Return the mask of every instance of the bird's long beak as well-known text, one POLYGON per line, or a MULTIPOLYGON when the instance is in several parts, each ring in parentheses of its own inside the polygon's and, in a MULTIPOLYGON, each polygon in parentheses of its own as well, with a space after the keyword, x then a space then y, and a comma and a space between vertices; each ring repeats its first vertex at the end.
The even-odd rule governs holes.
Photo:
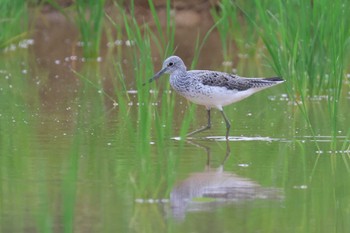
MULTIPOLYGON (((157 73, 150 79, 149 79, 148 83, 150 83, 159 78, 166 72, 167 68, 168 67, 166 67, 162 69, 157 73)), ((144 84, 143 82, 143 86, 145 86, 147 83, 146 81, 144 84)))

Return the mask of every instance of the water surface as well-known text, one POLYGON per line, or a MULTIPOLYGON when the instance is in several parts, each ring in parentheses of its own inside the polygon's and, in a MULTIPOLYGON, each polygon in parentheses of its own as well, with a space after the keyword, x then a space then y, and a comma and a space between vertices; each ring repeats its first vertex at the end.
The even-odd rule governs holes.
MULTIPOLYGON (((312 135, 299 109, 289 98, 283 85, 264 91, 225 109, 232 122, 231 136, 227 145, 224 139, 225 125, 219 112, 213 111, 213 128, 186 140, 181 140, 180 129, 185 116, 191 109, 191 104, 165 87, 166 79, 157 83, 161 91, 159 98, 147 107, 151 115, 150 128, 144 132, 139 112, 144 103, 139 103, 135 80, 127 75, 126 83, 129 99, 123 99, 116 93, 118 80, 114 58, 116 51, 108 52, 107 43, 104 48, 101 57, 93 61, 83 59, 75 33, 62 33, 58 27, 48 27, 33 33, 29 46, 24 48, 16 45, 15 49, 2 52, 0 56, 0 173, 1 187, 0 218, 1 232, 60 232, 73 230, 77 232, 348 232, 350 212, 349 148, 341 147, 346 141, 349 90, 345 93, 339 106, 339 118, 337 135, 331 135, 326 98, 312 98, 307 102, 316 137, 312 135), (157 114, 162 115, 163 95, 171 95, 175 100, 174 120, 161 127, 169 129, 161 139, 157 133, 157 114), (79 77, 76 72, 83 74, 90 82, 79 77), (99 89, 90 83, 102 83, 99 89)), ((274 72, 261 61, 247 57, 235 62, 233 67, 247 67, 237 71, 243 75, 270 76, 274 72)), ((203 50, 198 68, 224 70, 221 55, 212 54, 210 39, 207 49, 203 50)), ((206 113, 204 107, 197 107, 191 119, 189 131, 206 124, 206 113)), ((128 54, 128 45, 122 41, 125 69, 132 69, 128 54)), ((179 50, 177 54, 189 62, 191 56, 179 50)), ((160 68, 161 62, 157 57, 155 70, 160 68)))

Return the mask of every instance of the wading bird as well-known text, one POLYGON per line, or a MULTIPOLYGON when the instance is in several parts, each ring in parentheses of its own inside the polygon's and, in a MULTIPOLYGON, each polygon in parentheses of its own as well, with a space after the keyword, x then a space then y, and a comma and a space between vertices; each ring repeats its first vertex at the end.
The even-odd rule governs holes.
POLYGON ((175 91, 193 103, 205 106, 207 110, 208 120, 207 126, 194 131, 188 134, 187 137, 211 128, 211 121, 210 112, 211 108, 216 108, 221 112, 226 124, 226 138, 228 141, 230 127, 231 125, 226 115, 223 110, 223 107, 242 100, 257 92, 284 82, 285 80, 279 77, 265 78, 244 78, 237 75, 217 71, 201 70, 192 70, 188 71, 184 63, 180 57, 176 56, 171 56, 164 61, 163 64, 162 69, 149 80, 149 83, 157 79, 165 73, 170 74, 170 84, 175 91))

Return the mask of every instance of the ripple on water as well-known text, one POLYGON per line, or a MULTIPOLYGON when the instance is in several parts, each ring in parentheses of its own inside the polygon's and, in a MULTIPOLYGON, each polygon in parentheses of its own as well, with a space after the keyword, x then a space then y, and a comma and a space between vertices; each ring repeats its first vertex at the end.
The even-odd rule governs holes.
POLYGON ((325 136, 319 135, 315 136, 309 135, 311 136, 306 135, 306 136, 295 137, 296 140, 310 141, 317 142, 332 142, 333 140, 337 140, 339 142, 344 142, 349 139, 345 136, 335 136, 337 137, 329 136, 325 136))
MULTIPOLYGON (((228 138, 229 141, 260 141, 271 142, 275 141, 282 142, 289 142, 292 141, 284 138, 280 138, 262 137, 255 137, 237 136, 233 136, 228 138)), ((224 136, 209 136, 205 137, 201 137, 200 139, 206 139, 214 141, 226 141, 226 137, 224 136)), ((173 137, 170 139, 177 140, 177 141, 184 140, 180 137, 173 137)), ((188 137, 188 139, 195 139, 192 137, 188 137)))

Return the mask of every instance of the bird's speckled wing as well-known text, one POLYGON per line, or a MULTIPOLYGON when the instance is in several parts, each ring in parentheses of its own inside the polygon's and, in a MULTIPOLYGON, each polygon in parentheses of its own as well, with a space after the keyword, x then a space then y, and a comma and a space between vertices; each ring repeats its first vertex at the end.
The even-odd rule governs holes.
POLYGON ((252 88, 261 88, 269 86, 276 84, 276 82, 283 81, 283 79, 277 77, 271 78, 243 78, 236 75, 222 72, 211 71, 201 70, 188 71, 192 77, 198 78, 203 85, 212 86, 225 87, 229 90, 234 90, 243 91, 252 88))

